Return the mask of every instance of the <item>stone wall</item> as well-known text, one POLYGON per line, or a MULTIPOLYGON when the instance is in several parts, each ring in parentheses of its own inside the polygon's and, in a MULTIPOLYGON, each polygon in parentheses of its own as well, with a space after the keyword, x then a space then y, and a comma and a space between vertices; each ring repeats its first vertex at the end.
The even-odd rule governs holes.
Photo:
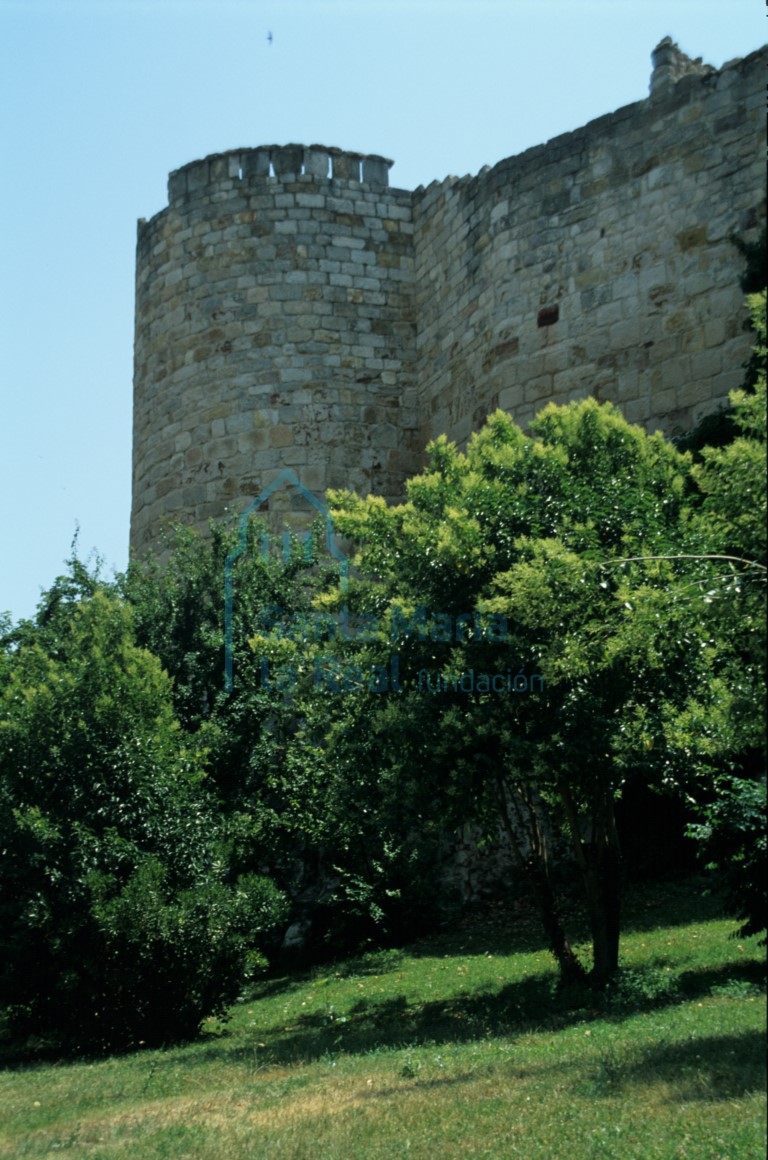
MULTIPOLYGON (((185 519, 201 526, 227 509, 241 510, 285 467, 294 467, 305 487, 321 495, 327 487, 350 487, 394 498, 419 462, 420 441, 413 374, 415 344, 411 193, 387 188, 388 161, 319 147, 288 146, 229 152, 192 163, 169 175, 169 207, 139 226, 137 267, 132 547, 140 549, 156 540, 163 519, 185 519)), ((306 502, 298 493, 275 496, 269 504, 290 522, 301 523, 306 502)))
MULTIPOLYGON (((304 486, 320 494, 333 485, 398 498, 428 439, 444 432, 461 443, 499 405, 524 424, 548 401, 562 402, 590 395, 618 403, 628 419, 675 434, 727 399, 750 349, 739 277, 744 262, 728 236, 754 240, 764 219, 765 49, 717 70, 689 59, 667 39, 656 47, 650 97, 470 177, 449 179, 412 192, 389 188, 387 159, 317 146, 261 147, 207 157, 169 175, 169 206, 138 226, 132 547, 138 551, 156 541, 164 519, 183 519, 203 527, 210 517, 241 511, 287 467, 294 467, 304 486)), ((297 525, 305 519, 303 496, 274 493, 269 510, 297 525)))
POLYGON ((499 405, 525 425, 546 402, 562 403, 589 395, 617 403, 628 420, 676 434, 722 403, 742 379, 741 366, 751 346, 744 329, 744 297, 738 283, 744 260, 729 239, 731 232, 753 239, 764 216, 765 50, 714 72, 692 62, 662 42, 650 97, 501 163, 475 177, 435 183, 414 195, 417 380, 430 435, 445 432, 461 443, 499 405))

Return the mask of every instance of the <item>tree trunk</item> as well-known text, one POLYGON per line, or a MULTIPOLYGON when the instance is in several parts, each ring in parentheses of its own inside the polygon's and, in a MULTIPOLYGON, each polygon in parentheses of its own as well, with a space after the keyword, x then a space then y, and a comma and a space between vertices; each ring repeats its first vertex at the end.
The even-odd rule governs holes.
POLYGON ((616 826, 613 798, 610 790, 603 790, 595 803, 591 820, 592 840, 588 842, 583 839, 575 806, 567 787, 561 784, 560 790, 571 832, 574 850, 583 878, 592 939, 593 955, 593 966, 589 976, 589 983, 597 989, 603 989, 618 969, 620 933, 621 855, 616 826))
POLYGON ((617 844, 603 841, 590 844, 585 849, 587 868, 585 872, 585 880, 593 948, 593 967, 589 977, 591 984, 598 989, 603 989, 618 968, 620 929, 620 858, 617 844))
POLYGON ((549 878, 539 861, 529 860, 525 867, 526 878, 538 907, 543 926, 546 933, 551 951, 558 964, 561 985, 587 983, 587 975, 570 943, 558 912, 549 878))
POLYGON ((558 965, 561 985, 576 983, 584 984, 587 980, 587 975, 569 941, 558 911, 548 872, 546 852, 540 844, 536 832, 538 821, 531 806, 531 825, 527 827, 519 811, 516 807, 517 820, 523 832, 530 830, 529 839, 530 853, 526 856, 520 848, 518 837, 510 820, 508 791, 503 780, 499 775, 497 782, 499 809, 502 822, 519 867, 522 871, 538 909, 551 951, 558 965))

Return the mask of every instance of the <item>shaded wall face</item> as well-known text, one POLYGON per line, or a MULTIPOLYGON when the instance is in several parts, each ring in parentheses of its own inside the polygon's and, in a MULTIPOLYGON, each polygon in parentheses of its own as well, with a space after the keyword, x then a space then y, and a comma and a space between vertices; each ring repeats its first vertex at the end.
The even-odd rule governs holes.
POLYGON ((717 73, 685 77, 673 87, 496 166, 473 179, 452 179, 415 194, 416 304, 418 323, 418 377, 429 434, 444 432, 462 443, 498 405, 526 424, 546 402, 562 403, 589 395, 618 403, 627 419, 675 434, 718 406, 739 383, 752 340, 742 329, 746 311, 738 279, 745 265, 728 234, 754 239, 763 220, 765 125, 763 86, 765 50, 717 73))
MULTIPOLYGON (((286 466, 294 468, 305 487, 321 496, 327 487, 347 487, 398 498, 404 478, 416 470, 420 445, 413 373, 415 334, 412 301, 411 194, 360 181, 349 158, 337 159, 336 171, 347 160, 351 175, 330 179, 314 154, 306 170, 273 176, 251 151, 207 159, 170 175, 170 206, 139 228, 137 265, 132 546, 138 550, 156 541, 163 521, 176 519, 202 526, 228 509, 240 513, 286 466)), ((276 494, 269 505, 306 523, 301 496, 276 494)))

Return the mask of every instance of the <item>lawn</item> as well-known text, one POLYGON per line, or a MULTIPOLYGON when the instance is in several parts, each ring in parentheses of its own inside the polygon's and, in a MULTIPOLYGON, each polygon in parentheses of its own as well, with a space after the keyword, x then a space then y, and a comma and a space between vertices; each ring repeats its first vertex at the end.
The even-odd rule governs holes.
POLYGON ((237 1003, 227 1024, 210 1022, 197 1043, 105 1059, 7 1066, 0 1074, 0 1156, 226 1160, 241 1158, 344 1160, 407 1157, 619 1158, 680 1157, 738 1160, 765 1157, 765 964, 755 939, 733 940, 733 923, 714 917, 712 905, 695 884, 636 890, 628 899, 620 981, 605 999, 556 993, 554 968, 531 918, 494 911, 403 950, 376 951, 307 972, 267 978, 237 1003))

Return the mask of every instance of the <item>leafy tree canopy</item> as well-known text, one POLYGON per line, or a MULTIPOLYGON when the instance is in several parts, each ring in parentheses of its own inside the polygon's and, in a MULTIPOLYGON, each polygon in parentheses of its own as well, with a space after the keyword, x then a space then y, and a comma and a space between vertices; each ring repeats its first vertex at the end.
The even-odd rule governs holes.
MULTIPOLYGON (((548 879, 548 833, 565 823, 583 879, 593 930, 593 981, 602 984, 617 967, 619 923, 619 861, 613 802, 628 779, 638 777, 659 785, 686 786, 737 745, 731 711, 736 698, 731 650, 710 618, 701 616, 707 591, 726 592, 752 570, 753 560, 715 561, 713 548, 725 542, 703 541, 702 522, 712 521, 701 503, 690 459, 662 437, 628 425, 614 408, 591 401, 543 410, 526 436, 507 415, 497 412, 461 453, 443 438, 430 445, 428 470, 408 484, 408 502, 395 508, 345 492, 332 494, 337 526, 360 545, 356 564, 362 575, 350 599, 380 617, 382 648, 398 636, 400 673, 407 694, 381 711, 390 733, 389 752, 381 759, 401 783, 428 785, 454 819, 499 814, 537 891, 549 937, 565 978, 583 975, 560 924, 548 879), (491 682, 468 681, 469 674, 518 676, 519 694, 499 695, 491 682), (470 621, 478 626, 458 636, 450 627, 470 621), (482 628, 494 616, 494 633, 482 628)), ((729 556, 747 547, 742 539, 729 541, 729 556)), ((730 475, 735 491, 746 481, 730 475)), ((750 517, 743 536, 755 533, 750 517)), ((751 691, 758 674, 748 674, 751 691)))
POLYGON ((0 873, 0 1004, 15 1035, 34 1034, 55 1045, 100 1048, 170 1040, 194 1033, 205 1015, 222 1012, 236 995, 248 971, 264 963, 259 937, 280 918, 282 902, 270 882, 253 876, 234 879, 230 871, 230 834, 217 816, 205 783, 204 752, 180 729, 173 710, 171 681, 156 657, 135 644, 131 608, 74 560, 69 575, 58 581, 42 600, 37 618, 7 634, 0 656, 0 843, 4 852, 0 873))

